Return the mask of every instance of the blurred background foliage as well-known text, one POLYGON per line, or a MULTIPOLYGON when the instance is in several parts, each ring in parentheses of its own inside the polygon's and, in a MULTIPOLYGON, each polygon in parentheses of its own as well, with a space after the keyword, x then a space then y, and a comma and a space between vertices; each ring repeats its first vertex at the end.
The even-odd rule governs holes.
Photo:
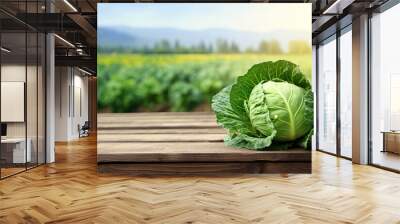
MULTIPOLYGON (((270 49, 268 54, 261 50, 255 51, 247 48, 246 52, 212 53, 153 53, 149 54, 139 53, 124 53, 112 51, 100 51, 98 55, 98 107, 100 112, 126 112, 149 111, 210 111, 210 103, 212 96, 224 87, 234 82, 236 77, 245 74, 252 65, 265 61, 285 59, 298 64, 307 77, 311 78, 311 50, 305 47, 303 43, 289 45, 289 51, 285 54, 276 42, 265 43, 261 42, 260 48, 270 49)), ((222 46, 233 46, 231 45, 222 43, 222 46)))

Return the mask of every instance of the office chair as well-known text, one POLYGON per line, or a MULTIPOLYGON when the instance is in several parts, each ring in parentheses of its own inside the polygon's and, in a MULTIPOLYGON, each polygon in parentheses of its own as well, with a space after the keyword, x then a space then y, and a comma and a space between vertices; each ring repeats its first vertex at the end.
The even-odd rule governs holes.
POLYGON ((82 137, 87 137, 89 135, 90 125, 89 121, 85 121, 84 125, 83 126, 79 128, 79 138, 82 137))

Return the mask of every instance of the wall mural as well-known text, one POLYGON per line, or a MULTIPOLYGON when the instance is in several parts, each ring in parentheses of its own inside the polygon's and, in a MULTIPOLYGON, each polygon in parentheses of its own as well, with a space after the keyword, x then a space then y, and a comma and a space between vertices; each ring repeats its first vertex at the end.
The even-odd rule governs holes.
MULTIPOLYGON (((109 4, 98 4, 98 107, 100 115, 99 128, 125 129, 120 133, 128 133, 128 122, 133 121, 132 126, 138 125, 139 120, 133 120, 132 116, 145 113, 163 112, 162 116, 184 112, 169 120, 182 120, 188 113, 210 122, 209 128, 225 128, 224 137, 211 138, 207 141, 224 141, 226 147, 263 151, 297 149, 310 149, 314 123, 313 108, 314 104, 311 80, 312 54, 311 39, 311 4, 279 4, 249 3, 231 4, 226 3, 194 4, 109 4), (118 118, 112 119, 110 114, 121 113, 118 118), (208 118, 201 117, 202 113, 210 114, 208 118)), ((109 142, 110 136, 100 135, 100 149, 109 142)), ((171 135, 162 141, 171 142, 174 137, 184 139, 186 135, 178 136, 171 135)), ((183 141, 206 141, 197 136, 183 141)), ((125 143, 135 138, 133 134, 124 138, 125 143)), ((162 119, 161 127, 167 126, 162 119)), ((203 126, 209 123, 203 122, 203 126)))

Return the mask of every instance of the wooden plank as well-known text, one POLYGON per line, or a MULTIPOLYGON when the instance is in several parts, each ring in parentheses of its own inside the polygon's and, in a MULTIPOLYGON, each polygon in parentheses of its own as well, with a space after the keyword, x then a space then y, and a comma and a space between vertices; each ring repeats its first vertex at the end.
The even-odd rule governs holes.
POLYGON ((118 122, 116 123, 125 122, 133 122, 137 121, 144 122, 149 122, 153 123, 160 122, 166 123, 170 122, 174 123, 175 122, 194 122, 198 121, 211 122, 216 121, 215 116, 213 115, 209 115, 205 116, 128 116, 106 117, 100 117, 98 120, 99 123, 101 123, 118 122))
POLYGON ((218 126, 215 119, 215 115, 211 113, 197 113, 193 114, 187 113, 129 113, 127 114, 103 114, 99 115, 98 120, 98 129, 101 130, 108 129, 106 130, 115 129, 182 129, 195 128, 199 129, 208 128, 217 128, 218 126))
POLYGON ((196 128, 189 129, 181 128, 175 129, 169 128, 171 129, 102 129, 97 131, 98 136, 99 135, 108 134, 226 134, 226 130, 225 130, 221 128, 210 128, 194 129, 196 128))
POLYGON ((181 142, 169 143, 159 143, 155 142, 147 143, 103 143, 99 142, 97 146, 98 158, 98 162, 206 162, 241 161, 311 161, 311 155, 310 151, 298 149, 281 151, 258 151, 243 149, 228 147, 221 142, 207 142, 185 143, 181 142))
POLYGON ((178 122, 174 123, 170 122, 159 122, 155 123, 149 122, 125 122, 121 121, 121 122, 99 123, 98 124, 98 129, 153 129, 173 129, 182 128, 186 129, 195 128, 216 128, 217 126, 216 121, 208 122, 195 121, 191 122, 178 122))
POLYGON ((192 115, 185 113, 172 113, 172 115, 167 113, 166 114, 152 113, 135 113, 137 114, 131 113, 133 114, 117 115, 99 116, 98 121, 98 125, 100 129, 104 128, 111 129, 109 128, 115 129, 120 128, 125 129, 134 128, 180 128, 205 128, 209 127, 213 128, 218 127, 215 119, 215 115, 209 113, 205 113, 201 115, 192 115))
POLYGON ((215 115, 199 116, 181 116, 175 115, 177 116, 126 116, 106 117, 100 117, 99 121, 101 122, 120 121, 121 119, 128 120, 143 120, 147 121, 160 120, 164 121, 175 120, 181 121, 194 120, 215 120, 215 115))
POLYGON ((120 123, 127 123, 125 122, 134 123, 153 123, 151 124, 158 123, 165 123, 163 124, 170 123, 177 123, 194 122, 192 123, 209 122, 216 123, 216 122, 215 118, 207 118, 209 117, 203 118, 193 118, 189 119, 185 118, 177 118, 173 117, 169 118, 148 118, 128 117, 120 117, 116 118, 104 118, 98 121, 99 124, 120 123))
POLYGON ((214 112, 144 112, 146 113, 141 112, 139 113, 98 113, 98 117, 173 117, 180 116, 190 118, 190 117, 207 116, 214 116, 214 112))
POLYGON ((311 162, 271 162, 267 163, 261 162, 225 162, 223 163, 154 163, 156 164, 148 163, 102 163, 98 165, 98 171, 102 173, 111 173, 114 175, 148 176, 167 176, 171 175, 174 176, 181 175, 185 176, 196 175, 209 175, 216 176, 214 175, 241 174, 258 174, 262 173, 266 174, 287 173, 311 173, 311 162))
POLYGON ((105 134, 98 134, 97 139, 98 142, 223 142, 225 135, 224 133, 220 134, 198 134, 200 133, 194 134, 112 134, 109 133, 105 134))

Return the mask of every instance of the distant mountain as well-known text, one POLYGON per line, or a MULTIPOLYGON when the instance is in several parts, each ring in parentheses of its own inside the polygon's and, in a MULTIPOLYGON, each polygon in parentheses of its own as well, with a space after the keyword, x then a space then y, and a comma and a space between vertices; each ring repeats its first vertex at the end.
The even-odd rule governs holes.
POLYGON ((286 49, 289 41, 294 39, 297 40, 307 40, 308 34, 301 32, 296 32, 284 30, 264 33, 234 30, 230 29, 216 28, 201 30, 190 30, 171 28, 140 28, 124 27, 99 27, 98 42, 100 46, 126 47, 139 46, 153 46, 157 41, 166 40, 173 44, 177 39, 181 45, 189 46, 203 42, 208 45, 213 44, 219 39, 223 39, 229 41, 234 41, 242 51, 243 50, 249 47, 256 48, 262 40, 270 40, 274 39, 279 41, 283 49, 286 49))
POLYGON ((98 45, 103 47, 107 46, 120 47, 129 47, 136 46, 140 45, 138 37, 135 37, 135 36, 128 33, 118 31, 118 30, 111 28, 103 27, 100 29, 98 29, 98 45))

